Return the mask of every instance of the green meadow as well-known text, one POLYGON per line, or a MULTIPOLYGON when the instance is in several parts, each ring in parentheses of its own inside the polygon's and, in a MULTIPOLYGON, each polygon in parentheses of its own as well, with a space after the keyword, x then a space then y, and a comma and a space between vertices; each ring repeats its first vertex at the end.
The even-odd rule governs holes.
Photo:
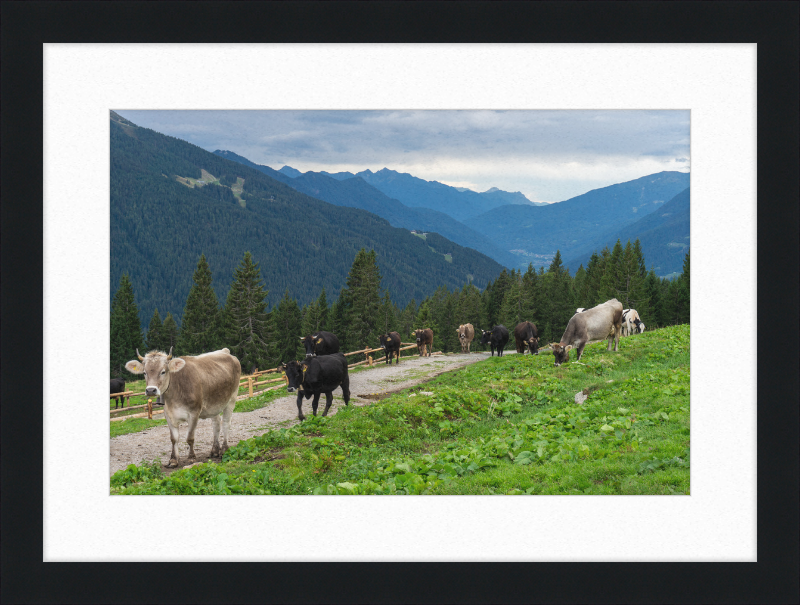
POLYGON ((586 346, 582 360, 576 363, 574 350, 569 363, 555 368, 552 355, 545 350, 540 356, 516 355, 490 358, 387 397, 368 406, 342 408, 332 418, 311 417, 297 426, 270 431, 240 443, 226 451, 220 463, 205 463, 164 476, 158 462, 130 466, 111 477, 111 494, 481 494, 526 495, 549 494, 639 494, 688 495, 690 491, 690 327, 683 324, 621 339, 619 352, 607 352, 605 342, 586 346), (581 405, 574 402, 577 392, 588 396, 581 405))

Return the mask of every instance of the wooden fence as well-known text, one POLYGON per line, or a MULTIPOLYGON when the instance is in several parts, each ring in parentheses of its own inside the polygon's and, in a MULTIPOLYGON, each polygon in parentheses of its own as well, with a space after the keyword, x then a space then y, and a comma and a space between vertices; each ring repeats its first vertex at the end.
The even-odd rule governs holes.
MULTIPOLYGON (((239 396, 236 400, 243 400, 273 390, 283 387, 286 383, 286 378, 282 376, 278 378, 259 380, 269 374, 280 372, 279 368, 260 371, 256 369, 253 373, 240 378, 239 389, 247 387, 247 394, 239 396), (257 391, 253 389, 273 383, 282 383, 257 391)), ((146 417, 150 419, 155 415, 163 413, 163 408, 153 411, 152 399, 147 404, 128 407, 111 409, 111 421, 121 421, 130 418, 137 418, 146 417), (114 416, 124 411, 145 408, 147 410, 142 413, 114 416)), ((345 356, 364 355, 365 359, 348 365, 349 368, 365 365, 372 368, 376 362, 371 353, 385 351, 381 346, 377 348, 369 348, 342 354, 345 356)), ((129 401, 131 396, 145 396, 145 392, 135 393, 131 391, 121 393, 111 394, 109 398, 122 397, 129 401)), ((417 343, 401 343, 400 351, 405 351, 417 347, 417 343)))

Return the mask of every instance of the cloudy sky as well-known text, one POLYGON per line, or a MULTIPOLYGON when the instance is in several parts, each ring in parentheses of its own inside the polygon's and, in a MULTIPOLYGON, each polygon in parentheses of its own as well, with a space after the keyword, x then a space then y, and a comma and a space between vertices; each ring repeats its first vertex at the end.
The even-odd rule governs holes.
POLYGON ((520 191, 533 201, 558 202, 595 189, 662 171, 689 171, 690 145, 690 114, 688 110, 649 111, 294 111, 114 110, 138 125, 185 140, 208 150, 230 150, 253 161, 277 169, 287 164, 301 171, 376 171, 385 167, 429 180, 482 192, 494 186, 510 192, 520 191))

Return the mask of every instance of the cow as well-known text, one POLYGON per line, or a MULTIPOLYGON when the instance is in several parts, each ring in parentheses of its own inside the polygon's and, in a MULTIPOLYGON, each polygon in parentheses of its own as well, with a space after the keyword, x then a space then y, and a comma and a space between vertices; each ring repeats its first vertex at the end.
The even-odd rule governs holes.
POLYGON ((625 337, 634 334, 644 332, 644 324, 642 323, 638 313, 635 309, 624 309, 622 313, 622 333, 621 335, 625 337))
POLYGON ((396 359, 396 365, 399 364, 401 341, 400 333, 394 332, 390 332, 379 336, 379 341, 382 348, 384 349, 386 357, 386 364, 391 365, 391 362, 393 355, 396 359))
POLYGON ((289 393, 297 392, 298 419, 302 422, 305 418, 302 412, 303 397, 310 399, 313 394, 312 409, 314 416, 316 416, 321 392, 326 394, 326 406, 322 416, 326 416, 333 401, 332 390, 341 387, 346 405, 349 405, 350 396, 348 366, 344 355, 340 353, 307 358, 299 362, 294 360, 279 366, 287 384, 287 389, 289 393))
POLYGON ((213 426, 213 442, 210 457, 219 457, 228 447, 228 438, 231 417, 236 401, 241 373, 240 361, 226 348, 196 356, 172 357, 172 346, 169 353, 154 350, 149 352, 143 357, 136 351, 138 359, 129 361, 125 367, 131 373, 144 375, 146 383, 145 395, 156 396, 164 403, 164 412, 168 423, 172 445, 172 452, 167 468, 178 466, 179 460, 178 449, 179 423, 188 422, 187 443, 189 447, 189 462, 196 462, 194 449, 195 433, 199 419, 211 418, 213 426), (222 450, 218 442, 220 430, 220 414, 222 414, 223 436, 222 450))
POLYGON ((535 324, 526 321, 518 324, 514 331, 515 344, 517 353, 524 354, 525 348, 533 355, 539 355, 539 349, 538 344, 539 338, 537 328, 535 324))
POLYGON ((496 349, 499 357, 503 355, 503 350, 509 339, 509 333, 506 327, 502 325, 496 325, 489 331, 482 331, 482 336, 481 345, 490 344, 491 346, 492 355, 493 357, 496 349))
MULTIPOLYGON (((121 393, 125 391, 125 381, 122 379, 110 379, 110 395, 121 393)), ((115 400, 115 409, 117 409, 121 401, 123 409, 125 404, 125 396, 120 395, 115 397, 111 397, 115 400)))
POLYGON ((614 351, 618 351, 622 320, 622 304, 615 298, 597 306, 576 314, 570 319, 566 329, 559 343, 551 343, 556 367, 569 360, 569 352, 574 346, 577 350, 577 360, 580 360, 584 348, 588 341, 608 338, 608 345, 607 350, 612 350, 612 343, 614 343, 614 351))
POLYGON ((472 324, 468 323, 459 326, 456 330, 460 341, 462 354, 469 354, 471 343, 474 337, 474 329, 472 324))
POLYGON ((340 346, 338 338, 332 333, 324 331, 319 331, 304 337, 300 336, 300 340, 304 345, 307 358, 319 355, 328 355, 340 352, 340 346))
POLYGON ((428 328, 424 329, 419 329, 414 331, 413 335, 416 339, 417 344, 420 356, 430 356, 432 351, 433 331, 428 328))

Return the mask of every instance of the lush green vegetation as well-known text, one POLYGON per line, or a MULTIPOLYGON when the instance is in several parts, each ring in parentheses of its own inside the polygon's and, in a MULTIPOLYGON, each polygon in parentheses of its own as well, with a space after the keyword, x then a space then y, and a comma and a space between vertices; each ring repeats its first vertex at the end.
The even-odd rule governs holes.
POLYGON ((163 476, 158 464, 131 465, 111 478, 111 493, 118 494, 689 494, 689 325, 680 325, 622 339, 619 353, 605 351, 605 342, 587 346, 582 361, 554 367, 552 355, 495 357, 439 377, 430 382, 362 408, 346 407, 330 418, 313 417, 291 428, 270 431, 229 448, 220 464, 204 464, 163 476), (577 405, 573 399, 578 392, 589 393, 584 405, 577 405))

